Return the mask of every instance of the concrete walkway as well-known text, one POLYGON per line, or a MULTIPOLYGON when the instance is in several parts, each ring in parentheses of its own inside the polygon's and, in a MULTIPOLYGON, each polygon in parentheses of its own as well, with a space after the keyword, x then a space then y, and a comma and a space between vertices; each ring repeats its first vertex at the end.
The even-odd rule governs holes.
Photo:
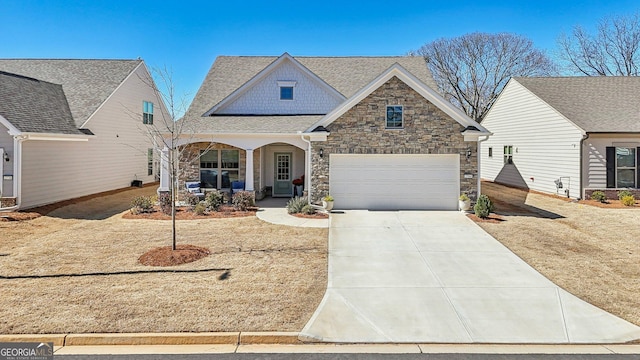
POLYGON ((329 237, 329 272, 328 289, 319 307, 299 336, 304 340, 363 343, 552 343, 556 344, 579 343, 614 343, 640 339, 640 328, 576 298, 548 280, 459 212, 427 212, 413 211, 387 212, 348 211, 332 215, 329 237))
POLYGON ((256 215, 259 219, 267 222, 280 225, 317 228, 327 228, 329 225, 329 219, 317 219, 301 218, 290 215, 287 213, 286 204, 289 199, 287 198, 267 198, 256 203, 259 209, 256 215))

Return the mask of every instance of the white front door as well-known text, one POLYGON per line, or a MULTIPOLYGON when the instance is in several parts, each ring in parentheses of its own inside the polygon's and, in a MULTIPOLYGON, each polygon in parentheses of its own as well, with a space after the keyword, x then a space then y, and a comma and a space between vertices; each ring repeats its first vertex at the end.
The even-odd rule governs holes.
POLYGON ((460 160, 458 154, 378 154, 374 155, 364 154, 330 154, 330 173, 329 178, 330 194, 335 198, 335 208, 346 209, 397 210, 402 209, 446 210, 457 210, 460 191, 460 160))

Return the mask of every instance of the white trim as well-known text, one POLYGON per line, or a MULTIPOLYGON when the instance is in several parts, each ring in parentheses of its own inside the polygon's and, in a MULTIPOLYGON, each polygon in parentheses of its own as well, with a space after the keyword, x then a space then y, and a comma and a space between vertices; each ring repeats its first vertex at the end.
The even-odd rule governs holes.
POLYGON ((95 135, 86 135, 64 134, 60 134, 38 133, 25 133, 20 134, 24 136, 24 140, 36 140, 59 141, 87 141, 91 138, 95 138, 95 135))
POLYGON ((297 83, 297 81, 293 80, 279 80, 278 82, 277 80, 278 87, 296 87, 297 83))
POLYGON ((1 124, 7 128, 8 130, 9 135, 14 136, 21 135, 22 133, 21 131, 17 129, 14 125, 1 115, 0 116, 0 124, 1 124))
POLYGON ((279 57, 244 84, 238 88, 201 116, 205 117, 211 115, 227 104, 235 100, 263 79, 279 66, 283 62, 288 60, 301 71, 308 76, 332 95, 341 100, 345 100, 347 98, 328 84, 322 79, 312 72, 286 52, 279 57))
POLYGON ((388 69, 363 88, 309 128, 304 132, 310 132, 318 126, 327 126, 345 113, 354 106, 360 102, 393 77, 395 76, 421 95, 464 127, 471 126, 475 126, 484 136, 491 133, 475 121, 471 119, 463 112, 447 101, 435 91, 423 83, 417 78, 396 62, 388 69))
MULTIPOLYGON (((123 85, 137 70, 143 63, 144 65, 144 61, 140 60, 140 62, 125 78, 111 93, 85 121, 79 128, 86 128, 87 124, 93 117, 111 98, 123 85)), ((150 81, 153 81, 152 77, 150 81)))

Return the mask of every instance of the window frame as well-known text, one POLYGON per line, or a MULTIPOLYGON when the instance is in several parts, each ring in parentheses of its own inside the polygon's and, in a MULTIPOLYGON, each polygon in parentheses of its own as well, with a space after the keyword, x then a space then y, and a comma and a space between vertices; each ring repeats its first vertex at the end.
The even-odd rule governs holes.
POLYGON ((285 101, 290 101, 294 100, 294 87, 292 86, 280 86, 280 100, 285 101), (283 91, 286 90, 290 90, 290 97, 284 97, 283 94, 284 96, 283 91))
POLYGON ((635 147, 619 146, 615 146, 615 164, 614 168, 615 172, 615 184, 616 188, 637 188, 638 183, 637 174, 637 148, 635 147), (618 166, 618 149, 626 149, 632 151, 634 155, 633 160, 633 166, 618 166), (633 170, 633 179, 634 179, 632 187, 624 186, 620 186, 619 181, 619 170, 633 170))
POLYGON ((505 165, 509 164, 513 164, 513 145, 505 145, 503 148, 503 164, 505 165))
POLYGON ((148 125, 153 125, 153 121, 154 103, 150 101, 143 100, 143 117, 142 115, 143 120, 143 124, 148 125))
POLYGON ((489 147, 488 150, 488 156, 489 158, 493 158, 493 147, 489 147))
MULTIPOLYGON (((231 188, 231 183, 234 181, 240 180, 240 149, 211 149, 207 150, 200 150, 199 165, 199 179, 202 184, 202 170, 211 171, 215 171, 216 181, 215 189, 225 190, 231 188), (223 152, 235 152, 237 155, 237 163, 230 162, 228 161, 223 164, 223 152), (204 154, 210 152, 216 152, 216 159, 212 161, 206 161, 210 166, 202 167, 203 163, 202 158, 204 154), (229 187, 223 187, 223 178, 225 171, 229 180, 229 187), (230 178, 230 172, 235 172, 236 174, 235 178, 230 178), (230 165, 235 165, 238 167, 228 166, 230 165)), ((210 187, 204 187, 202 188, 211 189, 210 187)))
MULTIPOLYGON (((385 129, 395 130, 404 129, 404 106, 402 105, 386 105, 385 110, 385 129), (400 110, 400 122, 399 126, 389 126, 389 108, 394 108, 393 112, 395 117, 396 112, 397 108, 401 109, 400 110)), ((397 122, 397 120, 393 118, 392 122, 397 122)))
POLYGON ((152 148, 148 148, 147 157, 147 176, 152 176, 154 173, 154 149, 152 148))

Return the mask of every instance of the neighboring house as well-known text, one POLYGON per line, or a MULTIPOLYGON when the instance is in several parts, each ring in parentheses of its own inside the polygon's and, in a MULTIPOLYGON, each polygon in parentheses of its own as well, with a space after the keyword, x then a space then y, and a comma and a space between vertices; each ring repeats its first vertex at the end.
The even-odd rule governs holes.
POLYGON ((553 78, 512 78, 481 123, 495 135, 481 145, 482 178, 504 184, 575 198, 589 197, 594 190, 604 190, 610 198, 616 198, 616 192, 620 189, 631 189, 639 196, 640 160, 638 156, 640 144, 640 104, 637 99, 640 92, 640 77, 557 77, 553 78))
POLYGON ((165 109, 153 88, 151 77, 142 60, 56 60, 12 59, 0 61, 0 150, 3 159, 0 164, 2 201, 1 209, 28 208, 105 191, 131 186, 133 179, 147 183, 155 181, 153 164, 154 152, 153 140, 146 134, 144 122, 152 121, 153 103, 156 113, 165 109), (146 106, 147 114, 143 115, 146 106))
MULTIPOLYGON (((423 59, 419 57, 293 57, 286 53, 279 57, 217 57, 183 119, 190 132, 180 143, 192 149, 190 160, 182 163, 182 181, 199 180, 204 188, 228 189, 234 181, 243 181, 245 190, 255 192, 256 196, 290 197, 294 194, 293 179, 304 177, 304 193, 314 204, 327 194, 334 196, 336 208, 399 209, 456 209, 458 197, 462 191, 475 198, 479 182, 476 158, 478 139, 490 134, 485 129, 441 97, 423 59)), ((164 170, 159 191, 168 191, 168 174, 164 170)))

